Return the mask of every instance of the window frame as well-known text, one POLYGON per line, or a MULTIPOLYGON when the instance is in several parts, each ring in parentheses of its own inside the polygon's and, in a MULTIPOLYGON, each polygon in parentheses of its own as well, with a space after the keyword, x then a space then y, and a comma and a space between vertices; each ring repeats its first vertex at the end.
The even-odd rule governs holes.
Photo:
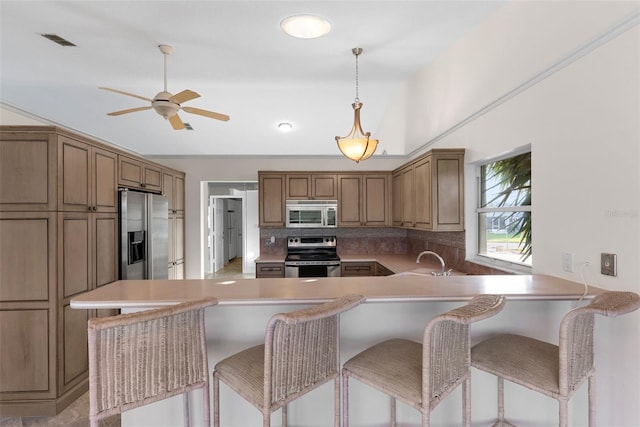
MULTIPOLYGON (((533 153, 530 145, 526 145, 499 156, 485 159, 481 161, 475 162, 476 192, 475 208, 473 212, 475 229, 474 236, 472 240, 474 249, 472 258, 470 261, 481 265, 517 274, 531 274, 533 267, 533 258, 531 258, 531 264, 497 258, 480 252, 481 215, 490 212, 529 212, 533 216, 533 200, 530 205, 524 206, 482 207, 482 167, 492 163, 530 153, 533 161, 533 153)), ((531 237, 533 243, 533 230, 532 228, 531 237)))

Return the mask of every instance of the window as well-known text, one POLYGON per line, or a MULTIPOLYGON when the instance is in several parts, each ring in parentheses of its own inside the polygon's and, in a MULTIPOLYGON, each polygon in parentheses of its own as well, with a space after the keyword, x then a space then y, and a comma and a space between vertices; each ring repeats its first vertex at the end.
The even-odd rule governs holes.
POLYGON ((477 211, 478 225, 478 254, 482 256, 512 264, 531 267, 532 263, 531 170, 531 152, 518 155, 484 164, 480 169, 480 203, 477 211))

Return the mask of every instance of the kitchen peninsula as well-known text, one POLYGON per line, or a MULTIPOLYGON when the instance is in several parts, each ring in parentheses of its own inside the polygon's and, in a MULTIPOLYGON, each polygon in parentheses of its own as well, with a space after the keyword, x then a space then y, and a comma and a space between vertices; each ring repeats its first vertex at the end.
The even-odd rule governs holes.
MULTIPOLYGON (((562 316, 582 297, 590 298, 605 290, 550 276, 540 275, 466 276, 435 277, 428 275, 399 275, 380 277, 304 278, 277 278, 226 280, 212 279, 175 281, 163 280, 117 281, 73 298, 70 306, 75 309, 121 308, 125 312, 173 304, 212 295, 219 299, 219 305, 208 310, 206 320, 210 369, 217 361, 240 350, 264 341, 264 333, 267 321, 274 313, 294 310, 307 304, 320 303, 348 293, 363 294, 367 299, 366 303, 344 314, 341 319, 341 357, 344 361, 366 347, 387 338, 399 336, 421 341, 423 329, 428 319, 482 293, 494 293, 507 295, 507 305, 503 313, 472 326, 472 338, 474 342, 496 332, 524 333, 552 341, 557 340, 557 326, 562 316)), ((289 406, 289 418, 293 424, 318 427, 329 425, 332 419, 332 386, 326 385, 289 406)), ((181 399, 174 398, 128 412, 122 415, 122 426, 179 425, 181 421, 181 399)), ((388 419, 388 403, 385 397, 354 384, 351 402, 353 426, 374 425, 388 419)), ((225 388, 221 387, 221 404, 226 408, 222 422, 225 426, 259 425, 261 414, 225 388)), ((494 415, 493 403, 489 395, 478 390, 472 394, 475 421, 490 421, 494 415)), ((455 392, 450 402, 442 404, 434 414, 433 423, 459 420, 461 396, 455 392)), ((492 391, 496 380, 479 374, 474 377, 474 387, 492 391)), ((401 406, 397 409, 400 422, 417 424, 415 412, 401 406)), ((192 417, 199 415, 200 395, 193 399, 192 417)), ((520 417, 540 416, 527 412, 520 417)), ((549 408, 547 414, 556 412, 549 408)))

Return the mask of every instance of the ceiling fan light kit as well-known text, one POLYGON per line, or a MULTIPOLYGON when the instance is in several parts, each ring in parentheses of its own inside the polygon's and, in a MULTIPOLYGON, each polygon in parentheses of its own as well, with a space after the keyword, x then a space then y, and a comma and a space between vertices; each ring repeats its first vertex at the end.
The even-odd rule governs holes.
POLYGON ((343 137, 337 136, 335 137, 338 147, 344 156, 358 163, 371 157, 375 152, 378 144, 378 140, 370 137, 372 133, 363 131, 360 120, 360 111, 363 105, 360 101, 358 95, 358 56, 364 51, 360 48, 353 48, 351 52, 355 55, 356 61, 356 96, 352 107, 354 111, 354 123, 349 134, 343 137))
POLYGON ((160 115, 169 121, 174 130, 178 130, 185 129, 185 125, 177 113, 181 110, 185 112, 223 121, 229 121, 229 116, 227 115, 193 107, 183 107, 181 104, 201 96, 197 93, 188 89, 182 91, 174 95, 167 91, 167 56, 171 54, 173 50, 172 46, 164 45, 157 46, 164 56, 164 90, 155 95, 153 99, 123 91, 118 90, 105 87, 98 87, 101 89, 140 99, 149 102, 150 106, 132 108, 108 113, 109 116, 116 116, 144 110, 154 109, 160 115))

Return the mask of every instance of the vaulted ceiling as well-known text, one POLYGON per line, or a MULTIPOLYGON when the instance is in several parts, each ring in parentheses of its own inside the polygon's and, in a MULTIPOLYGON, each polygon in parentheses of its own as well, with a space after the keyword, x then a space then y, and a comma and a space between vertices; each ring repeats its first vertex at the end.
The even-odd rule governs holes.
MULTIPOLYGON (((346 135, 353 124, 352 102, 355 96, 355 58, 350 50, 356 46, 365 49, 359 60, 359 96, 363 103, 362 122, 364 129, 374 133, 389 104, 405 82, 494 11, 502 1, 250 1, 1 1, 0 6, 0 97, 3 107, 104 140, 144 155, 338 155, 334 137, 346 135), (180 112, 181 119, 194 129, 176 131, 152 109, 114 117, 105 113, 148 105, 147 101, 97 89, 104 86, 152 98, 163 89, 164 64, 159 44, 171 45, 174 50, 168 59, 168 91, 174 94, 188 88, 202 95, 184 105, 228 114, 232 119, 226 122, 180 112), (333 28, 328 35, 315 39, 297 39, 283 33, 279 23, 286 17, 300 14, 316 14, 328 20, 333 28), (72 47, 60 46, 40 35, 53 33, 77 45, 72 47), (293 130, 284 134, 276 128, 279 122, 292 122, 293 130)), ((402 141, 382 141, 377 153, 404 154, 402 141)))

